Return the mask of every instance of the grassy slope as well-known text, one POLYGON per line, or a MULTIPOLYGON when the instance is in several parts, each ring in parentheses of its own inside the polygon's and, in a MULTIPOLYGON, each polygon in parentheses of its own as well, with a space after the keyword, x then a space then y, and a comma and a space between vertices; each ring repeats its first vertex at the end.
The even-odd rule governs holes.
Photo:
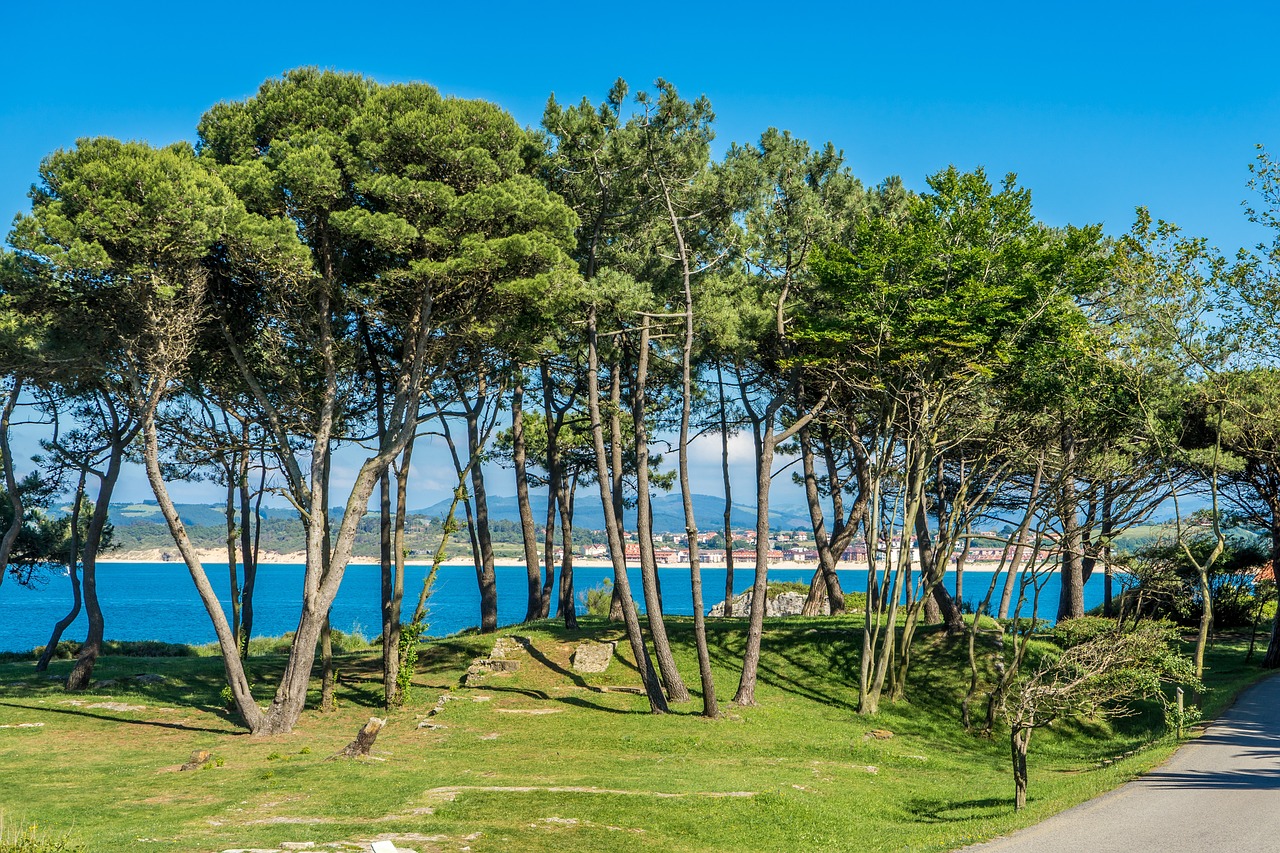
MULTIPOLYGON (((964 665, 961 651, 936 634, 922 636, 907 704, 889 705, 873 720, 856 717, 857 621, 851 618, 771 622, 766 639, 757 708, 730 707, 744 635, 736 624, 711 624, 717 688, 727 715, 717 722, 698 718, 699 701, 662 718, 649 715, 643 697, 600 689, 637 682, 624 658, 602 675, 578 676, 567 665, 573 648, 582 637, 620 638, 616 629, 589 619, 577 633, 546 623, 503 631, 530 640, 534 651, 515 674, 489 675, 470 688, 456 686, 470 659, 488 653, 492 637, 464 636, 435 641, 424 652, 411 705, 393 714, 374 751, 382 761, 326 761, 378 707, 380 688, 372 654, 355 652, 340 657, 340 710, 331 716, 308 710, 292 736, 249 738, 219 711, 222 669, 217 658, 104 658, 97 676, 103 680, 145 672, 165 673, 165 683, 125 682, 76 698, 33 676, 30 663, 0 663, 0 726, 39 721, 44 727, 0 729, 0 809, 11 818, 70 832, 92 851, 217 851, 235 847, 267 847, 283 841, 355 842, 390 833, 415 850, 848 850, 944 850, 1026 825, 1114 786, 1168 755, 1167 740, 1100 768, 1097 764, 1149 743, 1162 727, 1151 715, 1121 721, 1122 729, 1083 722, 1038 733, 1032 744, 1030 806, 1014 817, 1006 742, 974 738, 959 727, 956 709, 964 665), (222 765, 180 774, 177 768, 194 749, 212 749, 222 765), (445 691, 459 698, 430 720, 444 728, 419 730, 417 724, 445 691), (105 700, 145 706, 145 711, 87 707, 105 700), (890 740, 868 737, 873 727, 895 732, 890 740)), ((1259 671, 1241 664, 1240 646, 1219 645, 1212 654, 1210 709, 1218 708, 1259 671)), ((672 620, 682 671, 697 679, 688 622, 672 620)), ((282 661, 273 657, 252 661, 260 684, 267 684, 282 661)))

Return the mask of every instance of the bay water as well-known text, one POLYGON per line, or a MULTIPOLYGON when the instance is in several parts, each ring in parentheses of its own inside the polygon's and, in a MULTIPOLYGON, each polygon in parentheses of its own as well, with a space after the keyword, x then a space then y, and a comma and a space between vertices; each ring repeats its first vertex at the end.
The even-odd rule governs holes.
MULTIPOLYGON (((96 573, 108 640, 156 640, 175 643, 206 644, 216 640, 212 625, 185 566, 180 563, 100 563, 96 573)), ((10 577, 0 587, 0 651, 27 651, 47 643, 53 624, 68 612, 71 602, 70 581, 65 577, 53 576, 39 589, 20 588, 10 577)), ((297 629, 304 567, 297 564, 264 564, 259 567, 254 602, 254 636, 278 636, 297 629)), ((440 569, 429 603, 428 636, 445 636, 479 624, 479 594, 473 565, 444 565, 440 569)), ((347 569, 330 617, 334 629, 373 637, 380 633, 380 576, 378 565, 351 564, 347 569)), ((524 566, 496 567, 500 625, 514 623, 524 617, 527 582, 524 566)), ((659 568, 664 613, 691 616, 693 602, 688 568, 659 568)), ((575 567, 574 578, 581 613, 583 592, 612 578, 612 570, 604 567, 575 567)), ((702 569, 705 607, 721 601, 725 591, 725 568, 702 569)), ((1056 613, 1060 587, 1058 574, 1047 577, 1039 598, 1038 617, 1051 620, 1056 613)), ((406 570, 404 618, 409 619, 428 566, 407 566, 406 570)), ((984 596, 992 573, 970 570, 964 573, 965 601, 976 602, 984 596)), ((205 568, 228 613, 230 608, 228 565, 210 563, 205 568)), ((866 570, 839 570, 845 592, 866 591, 866 570)), ((813 569, 770 569, 769 580, 809 582, 813 569)), ((1085 587, 1085 608, 1102 603, 1102 578, 1095 575, 1085 587)), ((754 569, 750 566, 734 569, 735 594, 751 587, 754 569)), ((83 612, 62 638, 81 642, 88 626, 83 612)), ((628 570, 634 596, 641 597, 639 568, 628 570)), ((955 575, 949 572, 946 583, 954 595, 955 575)), ((1020 615, 1030 616, 1029 603, 1020 615)))

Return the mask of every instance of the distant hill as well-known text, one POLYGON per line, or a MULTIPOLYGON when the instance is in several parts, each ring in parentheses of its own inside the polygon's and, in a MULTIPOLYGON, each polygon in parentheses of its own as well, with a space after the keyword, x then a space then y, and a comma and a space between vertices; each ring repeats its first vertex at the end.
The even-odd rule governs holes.
MULTIPOLYGON (((165 524, 158 506, 153 500, 136 503, 112 503, 108 518, 117 528, 165 524)), ((684 531, 683 503, 678 493, 656 495, 653 500, 654 530, 663 533, 684 531)), ((183 524, 193 527, 225 527, 226 521, 222 504, 176 504, 183 524)), ((723 523, 723 499, 715 496, 693 495, 694 509, 699 530, 708 531, 718 530, 723 523)), ((773 530, 807 529, 810 523, 805 507, 783 506, 770 509, 770 525, 773 530)), ((604 528, 603 511, 598 501, 591 501, 591 494, 581 494, 575 509, 575 526, 585 530, 600 530, 604 528)), ((519 522, 517 502, 515 496, 489 496, 491 522, 519 522)), ((750 528, 755 526, 755 506, 735 503, 730 520, 734 528, 750 528)), ((262 508, 263 519, 287 523, 297 523, 296 511, 288 507, 262 508)), ((444 517, 449 505, 447 498, 423 508, 409 511, 411 515, 430 519, 444 517)), ((531 500, 535 521, 540 524, 545 519, 547 502, 546 495, 533 494, 531 500)), ((630 507, 624 514, 627 528, 633 530, 635 525, 635 509, 630 507)))
MULTIPOLYGON (((682 532, 685 528, 682 499, 679 493, 656 495, 652 502, 655 533, 682 532)), ((699 531, 717 531, 723 526, 724 501, 722 497, 694 494, 693 499, 695 517, 699 531)), ((603 529, 605 525, 602 506, 588 494, 580 494, 575 504, 574 527, 591 530, 603 529)), ((770 525, 773 530, 807 529, 810 525, 807 509, 784 506, 770 509, 770 525)), ((490 496, 488 501, 491 520, 519 522, 518 506, 515 496, 490 496)), ((756 521, 755 506, 735 504, 731 512, 731 523, 734 528, 754 528, 756 521)), ((429 518, 442 517, 447 513, 450 501, 446 499, 412 512, 429 518)), ((545 520, 547 507, 546 495, 532 494, 530 500, 535 520, 539 525, 545 520)), ((630 507, 624 513, 624 521, 628 529, 635 530, 635 509, 630 507)))

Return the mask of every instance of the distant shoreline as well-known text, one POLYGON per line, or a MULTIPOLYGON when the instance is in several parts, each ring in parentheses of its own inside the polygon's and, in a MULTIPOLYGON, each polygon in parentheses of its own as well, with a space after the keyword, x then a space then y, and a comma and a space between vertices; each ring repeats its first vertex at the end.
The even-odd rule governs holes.
MULTIPOLYGON (((163 559, 163 552, 153 549, 139 552, 114 553, 109 557, 97 559, 98 564, 144 563, 148 564, 186 566, 181 558, 163 559)), ((259 565, 305 565, 305 553, 265 553, 259 556, 259 565)), ((803 570, 817 571, 818 565, 812 562, 779 561, 768 564, 770 569, 803 570)), ((574 568, 612 568, 611 560, 595 558, 574 558, 574 568)), ((226 554, 202 548, 198 554, 203 563, 225 565, 226 554)), ((994 572, 999 566, 998 561, 967 562, 965 572, 994 572)), ((841 571, 861 571, 867 568, 865 561, 841 561, 836 568, 841 571)), ((525 567, 524 560, 517 558, 495 558, 495 567, 525 567)), ((371 557, 353 557, 347 565, 379 565, 379 559, 371 557)), ((659 563, 659 569, 690 569, 690 563, 659 563)), ((754 561, 735 561, 735 570, 754 570, 754 561)), ((431 566, 431 560, 411 559, 406 561, 406 566, 431 566)), ((446 560, 445 564, 469 564, 470 560, 464 557, 446 560)), ((702 563, 703 569, 724 569, 725 563, 702 563)), ((638 561, 627 561, 628 568, 639 568, 638 561)), ((955 566, 948 566, 947 573, 954 574, 955 566)), ((1058 572, 1056 566, 1049 571, 1058 572)))

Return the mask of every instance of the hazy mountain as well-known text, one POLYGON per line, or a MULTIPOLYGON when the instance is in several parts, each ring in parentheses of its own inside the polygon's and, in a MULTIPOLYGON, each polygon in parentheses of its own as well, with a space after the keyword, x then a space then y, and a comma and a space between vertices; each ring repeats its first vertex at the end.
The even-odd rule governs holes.
MULTIPOLYGON (((654 497, 652 502, 655 533, 682 532, 685 528, 682 500, 679 494, 663 494, 654 497)), ((722 497, 694 494, 693 499, 695 517, 699 531, 719 531, 723 524, 724 501, 722 497)), ((580 493, 575 503, 574 527, 598 530, 605 527, 602 507, 598 500, 591 500, 589 494, 580 493)), ((784 506, 770 508, 770 525, 772 530, 806 529, 809 524, 807 508, 784 506)), ((490 496, 488 502, 491 520, 519 521, 518 506, 515 496, 490 496)), ((754 528, 756 520, 755 506, 735 504, 731 513, 731 524, 735 529, 754 528)), ((540 525, 546 521, 547 496, 535 494, 530 499, 535 522, 540 525)), ((446 499, 412 513, 432 517, 442 517, 448 510, 450 501, 446 499)), ((635 509, 630 507, 623 513, 627 529, 635 530, 635 509)))

